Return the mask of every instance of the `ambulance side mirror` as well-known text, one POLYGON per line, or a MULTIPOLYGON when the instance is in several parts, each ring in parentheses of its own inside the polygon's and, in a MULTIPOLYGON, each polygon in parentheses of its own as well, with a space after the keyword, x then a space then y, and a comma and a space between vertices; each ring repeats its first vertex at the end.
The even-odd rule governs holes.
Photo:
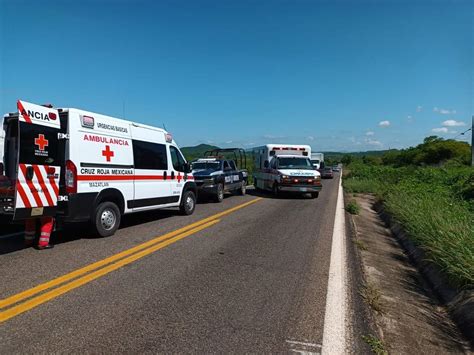
POLYGON ((0 175, 4 175, 4 165, 1 161, 0 164, 0 175))
POLYGON ((190 163, 185 163, 184 166, 184 173, 191 173, 192 170, 191 167, 190 163))

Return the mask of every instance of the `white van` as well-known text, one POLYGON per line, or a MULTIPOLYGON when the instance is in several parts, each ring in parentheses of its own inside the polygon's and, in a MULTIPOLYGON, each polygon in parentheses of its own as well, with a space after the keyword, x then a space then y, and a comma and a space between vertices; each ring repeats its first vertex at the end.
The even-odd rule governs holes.
POLYGON ((320 173, 313 167, 310 160, 311 152, 311 146, 305 145, 266 144, 268 145, 253 148, 254 170, 253 176, 255 189, 259 189, 272 191, 276 195, 280 192, 284 191, 305 194, 310 193, 313 198, 317 198, 322 188, 320 173))
POLYGON ((73 108, 56 109, 18 101, 18 111, 4 116, 5 146, 5 170, 0 195, 0 213, 9 214, 17 221, 32 217, 53 216, 64 222, 90 221, 100 236, 113 235, 120 224, 121 216, 128 213, 168 207, 178 207, 182 213, 188 215, 194 213, 197 190, 190 168, 170 134, 162 129, 73 108), (10 181, 9 187, 4 181, 10 181))

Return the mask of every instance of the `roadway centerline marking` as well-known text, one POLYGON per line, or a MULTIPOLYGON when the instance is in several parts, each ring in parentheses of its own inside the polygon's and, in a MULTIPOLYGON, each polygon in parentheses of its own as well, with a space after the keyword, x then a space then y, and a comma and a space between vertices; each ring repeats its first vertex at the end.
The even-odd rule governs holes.
POLYGON ((9 309, 0 313, 0 323, 5 321, 27 311, 53 299, 72 290, 88 283, 111 272, 131 263, 167 246, 220 222, 220 219, 215 219, 176 236, 163 242, 111 264, 107 266, 72 281, 52 290, 37 296, 9 309))
POLYGON ((324 324, 322 346, 322 354, 338 355, 346 353, 346 326, 347 304, 347 290, 346 277, 347 273, 346 250, 345 216, 342 183, 342 169, 341 169, 338 192, 331 250, 329 274, 328 281, 326 301, 324 324))
POLYGON ((201 226, 225 216, 231 214, 231 213, 260 201, 263 198, 257 198, 208 217, 184 227, 151 240, 99 261, 91 264, 32 288, 11 296, 0 301, 0 309, 12 305, 46 290, 60 285, 78 277, 121 259, 157 244, 175 237, 201 226))

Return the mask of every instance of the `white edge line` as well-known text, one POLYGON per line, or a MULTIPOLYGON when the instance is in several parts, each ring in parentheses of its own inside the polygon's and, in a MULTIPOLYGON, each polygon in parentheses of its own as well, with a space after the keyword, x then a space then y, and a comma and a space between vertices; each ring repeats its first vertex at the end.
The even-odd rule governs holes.
POLYGON ((342 168, 339 179, 338 192, 334 226, 332 240, 330 265, 327 292, 323 334, 322 347, 322 354, 344 354, 346 351, 346 330, 347 294, 346 276, 347 274, 345 234, 345 222, 344 203, 342 185, 342 168))
POLYGON ((312 343, 302 342, 298 341, 286 340, 286 342, 290 344, 301 345, 310 347, 321 348, 321 346, 320 344, 312 343))

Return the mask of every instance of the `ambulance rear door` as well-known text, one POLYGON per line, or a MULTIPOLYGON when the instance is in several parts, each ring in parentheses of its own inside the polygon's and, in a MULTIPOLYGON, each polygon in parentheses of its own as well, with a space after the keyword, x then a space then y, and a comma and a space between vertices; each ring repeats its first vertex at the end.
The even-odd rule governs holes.
POLYGON ((14 220, 20 220, 32 217, 49 216, 55 216, 57 209, 59 190, 59 181, 63 155, 60 151, 60 122, 58 110, 18 100, 17 105, 19 114, 18 125, 18 153, 17 176, 15 187, 14 220))

